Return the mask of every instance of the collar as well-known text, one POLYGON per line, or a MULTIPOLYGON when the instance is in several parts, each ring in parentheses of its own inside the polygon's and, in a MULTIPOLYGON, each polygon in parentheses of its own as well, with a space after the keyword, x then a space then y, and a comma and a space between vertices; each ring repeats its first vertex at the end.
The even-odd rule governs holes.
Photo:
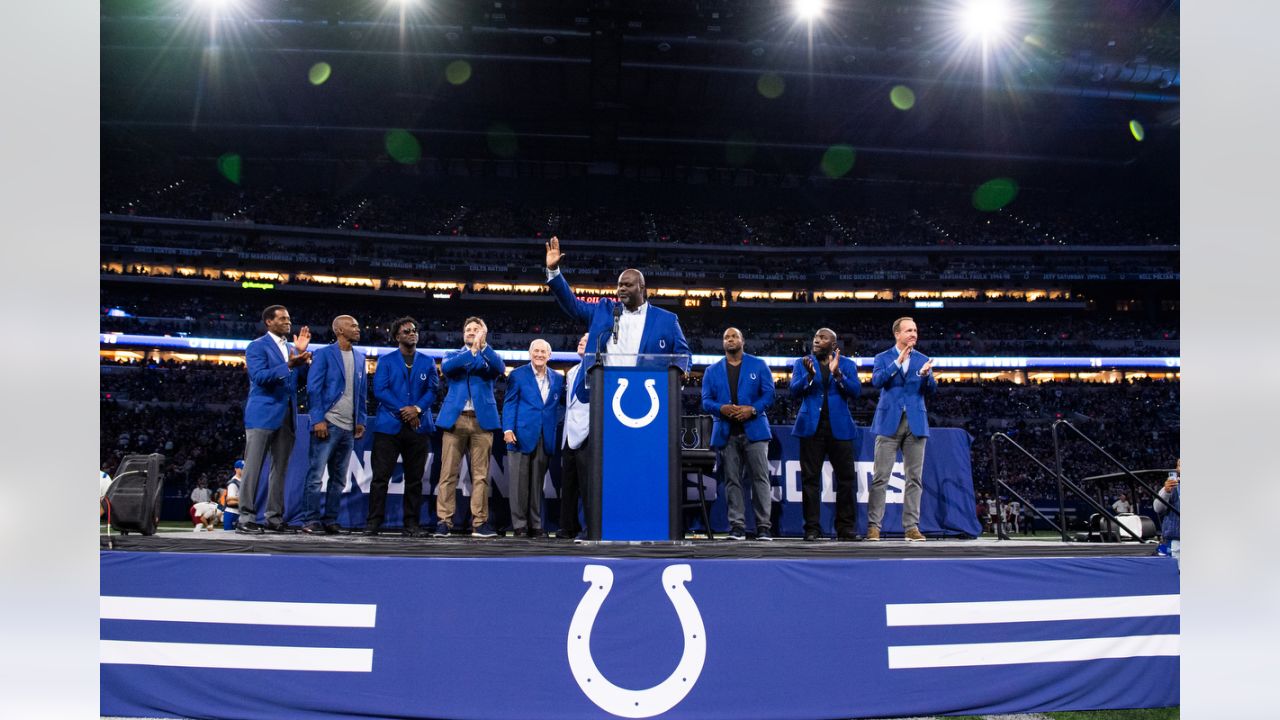
POLYGON ((644 315, 646 312, 649 304, 647 301, 639 306, 634 310, 629 310, 623 305, 623 315, 644 315))
POLYGON ((272 338, 277 344, 282 343, 287 344, 287 339, 281 336, 275 334, 274 332, 268 331, 268 336, 272 338))

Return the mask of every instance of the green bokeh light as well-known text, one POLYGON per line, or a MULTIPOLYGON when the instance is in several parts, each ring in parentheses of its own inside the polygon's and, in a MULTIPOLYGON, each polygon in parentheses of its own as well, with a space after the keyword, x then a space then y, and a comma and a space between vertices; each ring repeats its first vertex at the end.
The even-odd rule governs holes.
POLYGON ((1002 208, 1014 200, 1018 192, 1018 185, 1012 178, 995 178, 980 185, 973 193, 972 201, 975 208, 982 211, 989 212, 1002 208))
POLYGON ((908 87, 904 85, 897 85, 891 89, 890 96, 890 100, 894 107, 900 110, 905 111, 910 110, 914 105, 916 101, 914 92, 908 87))
POLYGON ((1129 121, 1129 128, 1131 133, 1135 140, 1140 142, 1145 139, 1145 130, 1142 124, 1138 120, 1134 119, 1129 121))
POLYGON ((487 134, 487 143, 490 150, 499 157, 508 158, 516 156, 518 148, 517 140, 514 130, 509 126, 502 123, 495 123, 489 127, 487 134))
POLYGON ((330 77, 332 70, 331 66, 325 62, 317 62, 309 69, 308 78, 311 84, 318 86, 327 81, 330 77))
POLYGON ((731 166, 738 167, 744 166, 754 157, 756 150, 756 139, 746 132, 735 132, 729 137, 725 149, 726 160, 731 166))
POLYGON ((417 139, 408 131, 400 129, 394 129, 387 132, 384 139, 385 148, 389 156, 399 163, 409 165, 417 163, 421 157, 421 147, 417 139))
POLYGON ((470 63, 464 60, 455 60, 447 65, 445 71, 445 78, 451 84, 456 86, 464 84, 469 80, 472 74, 472 69, 470 63))
POLYGON ((855 149, 848 145, 835 145, 825 151, 820 164, 822 172, 828 177, 833 179, 842 177, 850 172, 855 162, 855 149))
POLYGON ((229 181, 237 185, 240 185, 242 174, 242 159, 240 155, 236 153, 225 153, 218 158, 217 163, 218 170, 221 175, 229 181))
POLYGON ((765 73, 758 78, 757 85, 758 92, 764 97, 768 99, 776 99, 782 95, 785 91, 786 84, 784 79, 780 76, 774 73, 765 73))

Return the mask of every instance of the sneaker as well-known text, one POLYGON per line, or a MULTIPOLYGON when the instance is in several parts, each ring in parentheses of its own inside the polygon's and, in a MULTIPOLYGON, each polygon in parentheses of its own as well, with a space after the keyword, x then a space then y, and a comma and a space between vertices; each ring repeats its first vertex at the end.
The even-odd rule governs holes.
POLYGON ((880 528, 877 526, 869 526, 867 534, 865 538, 868 541, 880 541, 880 528))
POLYGON ((762 528, 764 529, 757 528, 757 532, 755 538, 758 541, 767 541, 771 542, 774 538, 772 537, 770 528, 762 528))
POLYGON ((475 527, 471 533, 472 537, 485 538, 493 538, 498 535, 487 521, 476 527, 475 527))
POLYGON ((452 526, 447 522, 441 521, 437 523, 434 535, 436 537, 449 537, 452 532, 452 526))
POLYGON ((905 530, 904 539, 908 542, 924 542, 926 538, 916 527, 905 530))
POLYGON ((739 541, 747 539, 743 528, 739 526, 734 526, 730 531, 728 535, 729 540, 739 541))

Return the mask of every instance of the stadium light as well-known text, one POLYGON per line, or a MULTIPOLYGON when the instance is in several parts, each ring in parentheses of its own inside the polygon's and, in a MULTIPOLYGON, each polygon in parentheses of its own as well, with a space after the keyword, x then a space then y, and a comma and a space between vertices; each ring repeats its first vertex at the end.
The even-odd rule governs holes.
POLYGON ((970 36, 980 36, 985 39, 994 37, 1003 33, 1010 19, 1011 13, 1007 0, 968 0, 959 16, 965 33, 970 36))
POLYGON ((821 0, 795 0, 794 7, 797 16, 802 20, 811 22, 819 17, 822 13, 825 3, 821 0))

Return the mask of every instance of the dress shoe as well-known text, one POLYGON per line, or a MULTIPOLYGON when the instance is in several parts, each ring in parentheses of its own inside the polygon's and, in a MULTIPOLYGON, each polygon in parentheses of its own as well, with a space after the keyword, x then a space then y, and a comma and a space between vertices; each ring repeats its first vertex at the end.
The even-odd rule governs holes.
POLYGON ((556 539, 567 540, 571 540, 575 538, 577 534, 564 529, 562 529, 557 531, 555 535, 556 539))
POLYGON ((858 535, 851 533, 839 533, 836 538, 838 541, 849 542, 854 542, 859 540, 858 535))
POLYGON ((512 538, 528 538, 528 531, 524 528, 515 528, 512 532, 512 538))
POLYGON ((265 531, 262 525, 256 522, 251 521, 237 522, 236 532, 242 534, 264 534, 265 531))
POLYGON ((401 535, 404 537, 420 537, 420 530, 418 526, 404 526, 401 531, 401 535))
POLYGON ((331 523, 323 525, 323 532, 327 535, 338 535, 342 534, 342 529, 337 523, 331 523))
POLYGON ((371 526, 366 526, 362 532, 363 535, 368 536, 377 536, 380 531, 380 526, 376 525, 369 525, 371 526))
POLYGON ((541 537, 543 533, 540 529, 536 528, 529 528, 527 532, 527 536, 531 539, 535 539, 541 537))
POLYGON ((307 535, 313 536, 316 535, 320 535, 324 533, 322 526, 318 523, 306 523, 301 528, 301 533, 307 535))
POLYGON ((819 534, 815 531, 806 531, 804 535, 804 541, 809 542, 816 542, 819 538, 819 534))
POLYGON ((269 522, 266 527, 272 532, 290 534, 296 533, 300 530, 295 526, 290 526, 281 521, 277 521, 273 522, 269 522))

